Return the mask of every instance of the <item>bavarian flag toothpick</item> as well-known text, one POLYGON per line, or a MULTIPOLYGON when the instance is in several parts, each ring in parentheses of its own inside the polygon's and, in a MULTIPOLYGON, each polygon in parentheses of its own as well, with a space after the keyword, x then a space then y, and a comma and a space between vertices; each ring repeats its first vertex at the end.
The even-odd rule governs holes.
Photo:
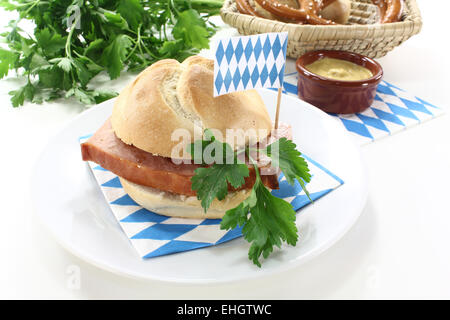
POLYGON ((275 130, 278 126, 278 119, 285 66, 288 35, 287 31, 280 33, 269 33, 247 36, 233 37, 220 39, 216 42, 214 60, 214 96, 218 96, 235 91, 239 91, 256 88, 278 88, 277 109, 275 123, 275 130))

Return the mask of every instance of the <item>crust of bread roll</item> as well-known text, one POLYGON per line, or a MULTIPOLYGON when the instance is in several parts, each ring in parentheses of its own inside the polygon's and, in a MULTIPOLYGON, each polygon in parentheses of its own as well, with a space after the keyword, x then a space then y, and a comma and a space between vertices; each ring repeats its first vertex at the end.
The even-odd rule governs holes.
MULTIPOLYGON (((256 90, 249 90, 213 97, 214 61, 198 56, 193 56, 180 63, 175 60, 168 59, 157 62, 140 73, 120 94, 115 103, 112 114, 111 121, 114 132, 122 141, 138 148, 156 155, 181 159, 186 158, 190 159, 190 155, 186 154, 173 155, 172 151, 175 146, 180 150, 185 150, 187 145, 195 140, 206 128, 220 130, 224 138, 228 129, 256 130, 258 140, 264 139, 270 132, 272 124, 266 107, 256 90), (190 135, 190 139, 171 141, 172 133, 179 128, 185 129, 190 135), (267 131, 267 135, 259 136, 259 128, 267 131)), ((236 144, 236 148, 242 147, 236 144)))
POLYGON ((206 214, 201 206, 201 202, 194 196, 187 196, 175 194, 136 184, 119 177, 121 183, 125 191, 134 201, 146 209, 159 214, 166 216, 185 218, 202 219, 220 219, 225 215, 226 211, 239 205, 244 200, 250 196, 251 189, 237 191, 229 193, 224 200, 220 201, 215 198, 206 214))

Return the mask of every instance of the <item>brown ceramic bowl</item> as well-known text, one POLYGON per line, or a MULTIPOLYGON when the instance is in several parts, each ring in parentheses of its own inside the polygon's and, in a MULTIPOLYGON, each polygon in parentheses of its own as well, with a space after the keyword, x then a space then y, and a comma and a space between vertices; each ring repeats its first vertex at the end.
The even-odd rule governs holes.
POLYGON ((332 51, 322 50, 309 52, 297 59, 296 66, 298 73, 298 96, 303 100, 329 113, 334 113, 345 114, 361 112, 367 108, 372 104, 375 97, 377 87, 383 75, 383 70, 379 63, 368 57, 354 53, 342 51, 332 51), (325 57, 346 60, 362 66, 370 70, 374 77, 359 81, 346 81, 336 80, 317 75, 307 70, 305 66, 315 61, 325 57))

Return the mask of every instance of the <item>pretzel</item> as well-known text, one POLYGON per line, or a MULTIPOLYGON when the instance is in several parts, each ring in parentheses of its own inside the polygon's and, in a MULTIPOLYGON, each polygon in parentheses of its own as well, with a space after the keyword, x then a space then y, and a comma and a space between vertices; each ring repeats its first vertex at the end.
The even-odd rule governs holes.
POLYGON ((237 9, 241 13, 250 15, 258 17, 262 17, 262 16, 258 14, 254 8, 249 4, 248 0, 235 0, 237 9))
POLYGON ((372 0, 373 4, 377 6, 380 10, 380 23, 387 23, 396 22, 400 21, 403 9, 403 1, 401 0, 372 0))
MULTIPOLYGON (((303 23, 315 25, 335 25, 335 22, 321 17, 318 12, 337 0, 298 0, 299 5, 299 9, 294 8, 282 3, 277 0, 253 0, 257 3, 265 10, 269 12, 276 17, 283 18, 294 21, 298 23, 303 23)), ((380 11, 380 23, 388 23, 400 21, 403 9, 403 0, 372 0, 372 3, 378 7, 380 11)), ((242 13, 258 17, 262 17, 247 0, 235 0, 238 11, 242 13)))
POLYGON ((289 19, 310 24, 317 25, 328 25, 335 24, 333 21, 324 19, 317 15, 317 5, 316 1, 310 0, 299 0, 300 9, 296 9, 282 4, 276 0, 255 0, 262 8, 277 16, 280 16, 289 19))
POLYGON ((322 8, 326 7, 335 1, 337 0, 323 0, 321 6, 322 4, 322 8))
MULTIPOLYGON (((403 0, 372 0, 372 3, 377 6, 380 10, 380 23, 388 23, 397 22, 401 20, 401 16, 403 11, 403 0)), ((321 6, 318 10, 326 7, 332 3, 337 0, 322 0, 321 6)))

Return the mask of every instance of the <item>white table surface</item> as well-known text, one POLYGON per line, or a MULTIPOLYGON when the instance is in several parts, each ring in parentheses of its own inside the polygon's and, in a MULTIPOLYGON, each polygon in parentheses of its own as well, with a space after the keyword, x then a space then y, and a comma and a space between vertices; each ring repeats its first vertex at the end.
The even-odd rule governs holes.
MULTIPOLYGON (((62 102, 40 105, 28 104, 15 110, 11 107, 7 93, 19 83, 17 79, 0 80, 0 135, 2 139, 1 171, 0 268, 0 298, 117 299, 217 299, 328 299, 407 298, 450 298, 450 114, 446 115, 362 147, 370 178, 368 202, 358 222, 336 245, 311 262, 288 272, 265 278, 236 284, 213 286, 180 286, 138 281, 114 275, 83 262, 60 247, 32 213, 29 194, 30 177, 35 160, 48 139, 84 109, 75 103, 62 102)), ((424 22, 423 31, 380 60, 385 72, 385 79, 437 105, 450 110, 448 95, 450 91, 449 73, 450 69, 448 36, 450 5, 448 0, 418 0, 424 22)), ((132 77, 125 75, 107 86, 118 89, 132 77)), ((12 17, 10 13, 0 12, 0 24, 4 24, 12 17)))

